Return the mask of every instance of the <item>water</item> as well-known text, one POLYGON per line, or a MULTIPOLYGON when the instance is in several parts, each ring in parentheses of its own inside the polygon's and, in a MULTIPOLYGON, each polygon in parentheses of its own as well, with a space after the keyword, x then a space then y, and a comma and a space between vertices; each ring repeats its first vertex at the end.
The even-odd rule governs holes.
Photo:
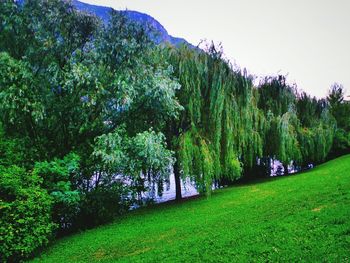
MULTIPOLYGON (((164 183, 162 195, 159 194, 156 187, 154 193, 146 192, 142 193, 142 200, 149 200, 153 199, 153 202, 157 203, 161 203, 173 200, 175 200, 176 195, 175 182, 174 174, 171 173, 168 181, 164 183)), ((181 179, 181 192, 183 198, 194 196, 199 194, 192 182, 188 179, 184 181, 181 179)), ((271 159, 271 171, 270 176, 273 177, 284 175, 285 173, 283 165, 279 160, 275 160, 271 159)), ((292 162, 288 167, 288 174, 293 174, 301 171, 301 167, 293 165, 292 166, 292 162)), ((308 169, 314 168, 312 164, 309 164, 307 168, 308 169)), ((213 185, 213 190, 219 188, 215 185, 213 185)), ((139 207, 140 206, 136 205, 132 209, 139 207)))
MULTIPOLYGON (((270 176, 272 177, 284 175, 285 173, 283 165, 280 161, 275 159, 271 159, 271 172, 270 176)), ((293 162, 291 162, 288 166, 288 174, 293 174, 299 172, 300 172, 303 170, 300 166, 294 165, 293 166, 293 162)), ((311 169, 315 166, 312 164, 308 164, 306 168, 303 168, 306 170, 311 169)))
MULTIPOLYGON (((161 196, 159 196, 157 190, 155 194, 154 201, 157 203, 167 202, 168 201, 175 200, 176 194, 175 181, 174 174, 171 174, 168 182, 164 184, 164 189, 161 196)), ((189 197, 194 196, 199 194, 195 187, 191 182, 189 179, 185 180, 186 181, 181 180, 181 189, 182 197, 189 197)), ((150 197, 148 193, 146 193, 142 196, 146 198, 150 197)))

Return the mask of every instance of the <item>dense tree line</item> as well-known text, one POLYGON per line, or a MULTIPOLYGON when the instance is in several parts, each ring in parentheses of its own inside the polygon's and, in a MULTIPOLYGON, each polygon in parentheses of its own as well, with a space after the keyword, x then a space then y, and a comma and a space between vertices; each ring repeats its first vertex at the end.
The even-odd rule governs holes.
POLYGON ((129 209, 131 205, 142 201, 143 193, 148 192, 151 197, 162 193, 162 187, 173 171, 176 184, 176 198, 181 199, 181 179, 190 178, 200 193, 210 195, 213 185, 231 183, 240 178, 252 178, 269 174, 273 160, 281 160, 286 174, 290 164, 304 167, 350 152, 350 104, 344 100, 344 88, 335 83, 326 99, 313 98, 288 85, 284 76, 266 77, 256 88, 252 76, 234 67, 224 58, 221 48, 210 45, 201 50, 186 46, 176 47, 154 44, 149 37, 150 29, 131 21, 120 13, 113 11, 108 24, 104 24, 95 17, 76 10, 69 1, 25 1, 21 3, 8 0, 0 3, 0 221, 1 260, 17 261, 34 254, 55 236, 107 222, 129 209))

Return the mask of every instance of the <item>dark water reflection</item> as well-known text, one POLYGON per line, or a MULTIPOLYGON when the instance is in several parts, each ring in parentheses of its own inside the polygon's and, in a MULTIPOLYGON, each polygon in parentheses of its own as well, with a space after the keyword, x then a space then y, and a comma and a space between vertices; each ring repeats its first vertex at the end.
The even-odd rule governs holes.
MULTIPOLYGON (((176 193, 175 186, 175 181, 174 176, 175 175, 171 174, 168 181, 164 183, 162 188, 163 190, 161 194, 158 191, 156 186, 153 192, 146 192, 142 193, 142 198, 144 201, 151 200, 156 203, 161 203, 173 200, 175 200, 176 193)), ((194 185, 189 179, 185 181, 181 181, 181 186, 182 196, 183 198, 194 196, 199 194, 194 185)), ((282 163, 278 160, 271 159, 270 165, 271 169, 269 177, 281 176, 285 174, 284 167, 282 163)), ((303 169, 299 166, 291 165, 288 166, 288 174, 293 174, 301 171, 303 169)), ((221 188, 227 185, 223 186, 216 183, 213 185, 213 189, 221 188)), ((311 163, 306 169, 310 169, 314 167, 311 163)), ((138 207, 137 204, 133 209, 138 207)))
MULTIPOLYGON (((155 188, 154 192, 146 192, 142 194, 142 199, 146 200, 151 199, 156 203, 160 203, 175 200, 176 195, 175 182, 174 174, 170 174, 169 181, 163 183, 163 191, 160 193, 158 192, 157 187, 153 187, 155 188)), ((194 196, 199 194, 192 182, 190 180, 186 180, 186 181, 181 180, 181 189, 182 197, 185 197, 183 198, 194 196)))

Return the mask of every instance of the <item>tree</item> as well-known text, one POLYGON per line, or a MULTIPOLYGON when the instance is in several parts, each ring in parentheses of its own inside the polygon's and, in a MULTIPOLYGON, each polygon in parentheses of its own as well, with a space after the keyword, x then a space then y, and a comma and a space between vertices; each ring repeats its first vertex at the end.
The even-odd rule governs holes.
POLYGON ((271 160, 278 159, 283 163, 285 174, 288 174, 288 166, 291 161, 296 161, 300 160, 300 151, 297 139, 297 131, 299 127, 299 121, 296 115, 295 110, 296 97, 295 94, 295 88, 288 85, 286 81, 286 77, 281 75, 274 77, 266 77, 260 84, 258 88, 259 96, 258 106, 265 114, 267 122, 267 132, 265 133, 264 146, 264 155, 266 159, 268 174, 270 174, 270 166, 271 160))
POLYGON ((328 107, 324 100, 318 100, 309 96, 304 93, 298 94, 296 88, 287 85, 285 77, 279 76, 266 78, 260 85, 258 90, 260 95, 258 105, 265 113, 268 124, 268 131, 266 134, 264 149, 264 156, 267 157, 267 164, 271 163, 270 158, 280 160, 284 165, 284 171, 288 174, 288 165, 292 162, 298 165, 307 167, 310 163, 316 164, 326 160, 333 142, 334 130, 334 122, 332 117, 330 116, 328 107))
POLYGON ((36 128, 37 124, 44 118, 44 108, 42 98, 34 79, 28 64, 24 62, 16 60, 6 53, 0 53, 0 104, 1 120, 3 124, 6 124, 5 129, 12 130, 16 129, 20 133, 23 135, 27 135, 33 138, 34 142, 40 138, 36 128))
POLYGON ((251 78, 241 71, 233 69, 232 65, 223 59, 221 49, 212 45, 207 47, 207 52, 201 52, 184 47, 177 49, 169 49, 168 54, 169 60, 175 70, 175 75, 178 79, 181 87, 177 94, 180 104, 185 108, 180 113, 180 118, 168 121, 166 134, 169 144, 176 155, 176 161, 174 167, 174 171, 176 186, 176 194, 177 200, 181 198, 180 178, 190 177, 199 191, 210 195, 213 184, 224 180, 233 181, 240 177, 242 172, 242 167, 247 168, 254 166, 257 157, 262 155, 262 137, 266 127, 265 119, 262 113, 257 107, 257 101, 251 78))
POLYGON ((302 161, 299 163, 306 168, 309 163, 316 164, 323 162, 327 157, 330 151, 335 131, 335 121, 329 111, 329 107, 324 99, 318 100, 316 98, 312 98, 304 93, 303 93, 298 98, 296 103, 297 115, 300 120, 301 127, 298 130, 298 139, 302 156, 302 161))
MULTIPOLYGON (((142 26, 134 23, 120 13, 112 12, 109 24, 104 25, 88 14, 75 10, 70 1, 25 1, 17 2, 7 1, 0 7, 1 11, 0 52, 0 106, 2 129, 0 148, 0 163, 7 166, 17 163, 30 171, 34 168, 33 176, 42 178, 44 183, 39 186, 48 191, 53 201, 52 218, 62 229, 70 229, 75 225, 84 228, 83 215, 91 215, 95 213, 109 220, 121 211, 127 210, 130 205, 134 188, 128 186, 126 182, 115 183, 112 179, 114 170, 104 170, 105 160, 97 158, 92 154, 96 149, 95 138, 110 140, 117 138, 110 135, 122 127, 126 127, 122 137, 127 141, 126 146, 129 167, 120 170, 131 178, 135 187, 140 185, 140 178, 145 180, 145 186, 152 190, 152 184, 165 179, 173 160, 172 153, 166 149, 164 136, 159 132, 167 119, 176 117, 181 109, 175 95, 180 86, 172 75, 172 67, 165 61, 162 51, 154 46, 142 26), (103 171, 103 183, 94 180, 98 172, 97 167, 103 171), (99 207, 105 202, 116 206, 111 213, 105 211, 113 206, 99 207), (70 167, 79 165, 79 171, 72 173, 70 167), (70 153, 73 152, 80 156, 80 160, 70 153)), ((108 151, 108 144, 102 144, 100 151, 108 151)), ((106 222, 98 218, 91 224, 106 222)))
MULTIPOLYGON (((140 194, 144 191, 149 191, 154 198, 155 192, 155 185, 161 186, 163 180, 169 176, 169 170, 173 163, 173 153, 166 148, 165 138, 163 134, 154 132, 152 130, 136 134, 136 136, 132 137, 127 136, 125 129, 118 129, 111 133, 102 135, 96 139, 96 145, 93 154, 97 161, 96 172, 97 177, 95 179, 96 188, 100 185, 109 185, 114 182, 119 181, 130 181, 132 186, 139 190, 135 190, 140 194), (147 181, 147 187, 145 184, 147 181)), ((157 193, 161 193, 162 189, 158 189, 157 193)))
POLYGON ((348 112, 349 114, 349 103, 344 102, 344 89, 342 85, 335 83, 331 88, 328 95, 327 100, 329 104, 331 113, 337 121, 337 125, 338 127, 347 131, 350 131, 350 118, 348 112))
POLYGON ((344 89, 342 85, 335 83, 331 88, 328 95, 327 100, 329 104, 331 114, 333 115, 336 121, 337 128, 336 129, 333 147, 332 148, 332 156, 338 156, 345 153, 349 152, 350 148, 350 140, 349 142, 350 134, 350 114, 349 116, 350 108, 350 104, 344 100, 344 89))

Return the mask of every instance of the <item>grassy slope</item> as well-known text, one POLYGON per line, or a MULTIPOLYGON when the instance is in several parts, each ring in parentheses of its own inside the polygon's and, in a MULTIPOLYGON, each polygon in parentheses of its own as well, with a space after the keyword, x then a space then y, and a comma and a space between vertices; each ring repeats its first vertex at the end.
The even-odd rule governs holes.
POLYGON ((350 258, 350 154, 320 166, 309 172, 293 176, 265 180, 258 183, 217 190, 209 200, 202 198, 177 204, 172 203, 159 205, 152 208, 137 210, 111 224, 60 240, 35 260, 47 262, 139 262, 200 262, 272 261, 304 261, 309 262, 318 261, 349 262, 350 258))

